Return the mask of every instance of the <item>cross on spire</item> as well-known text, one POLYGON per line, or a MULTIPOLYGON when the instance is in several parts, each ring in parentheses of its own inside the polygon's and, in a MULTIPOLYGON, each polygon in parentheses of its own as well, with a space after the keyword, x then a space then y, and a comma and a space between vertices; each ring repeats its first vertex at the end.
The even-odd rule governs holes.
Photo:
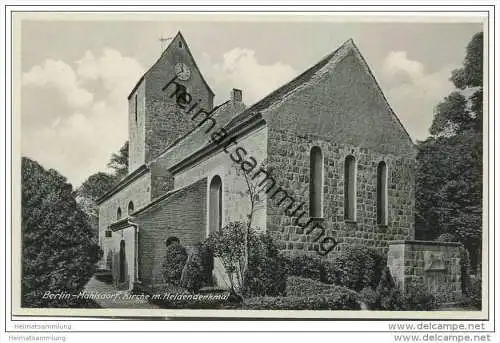
POLYGON ((159 40, 161 44, 161 52, 163 52, 165 48, 164 44, 173 38, 171 37, 166 37, 166 38, 161 35, 159 39, 159 40))

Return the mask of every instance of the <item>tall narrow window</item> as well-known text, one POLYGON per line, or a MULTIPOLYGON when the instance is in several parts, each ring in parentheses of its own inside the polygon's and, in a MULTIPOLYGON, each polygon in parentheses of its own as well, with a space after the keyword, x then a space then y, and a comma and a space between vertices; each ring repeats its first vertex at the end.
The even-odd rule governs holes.
POLYGON ((128 205, 128 215, 132 214, 134 210, 134 205, 132 201, 130 201, 128 205))
POLYGON ((122 213, 122 211, 120 207, 118 207, 117 212, 116 218, 117 220, 121 219, 122 213))
POLYGON ((388 199, 387 178, 387 168, 386 163, 382 161, 378 164, 377 171, 377 224, 382 225, 388 225, 388 202, 387 197, 388 199))
POLYGON ((222 225, 222 182, 221 177, 217 175, 212 178, 210 185, 209 192, 209 233, 214 232, 221 229, 222 225))
POLYGON ((137 94, 135 94, 134 99, 134 108, 135 118, 135 122, 137 122, 138 116, 138 98, 137 94))
POLYGON ((349 220, 356 221, 356 163, 355 159, 352 155, 348 155, 345 160, 344 186, 344 219, 349 220))
POLYGON ((316 146, 311 149, 310 158, 310 173, 309 196, 309 203, 310 217, 314 217, 318 218, 323 216, 323 203, 322 205, 323 197, 323 159, 322 152, 320 148, 316 146))

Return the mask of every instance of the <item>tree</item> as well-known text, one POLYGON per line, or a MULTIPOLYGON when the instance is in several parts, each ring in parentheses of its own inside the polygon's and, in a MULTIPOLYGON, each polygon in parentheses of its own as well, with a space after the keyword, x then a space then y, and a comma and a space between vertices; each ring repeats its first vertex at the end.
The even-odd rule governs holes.
MULTIPOLYGON (((265 183, 261 185, 261 180, 250 178, 247 171, 238 166, 234 167, 237 175, 242 176, 245 182, 246 190, 240 193, 242 197, 248 194, 248 198, 250 207, 247 216, 246 228, 243 237, 243 258, 241 262, 240 273, 241 280, 243 280, 248 268, 250 244, 250 239, 256 206, 264 199, 259 195, 267 186, 265 183)), ((267 163, 266 159, 260 164, 259 169, 266 170, 267 163)))
POLYGON ((129 143, 127 140, 122 146, 118 152, 119 153, 113 153, 111 157, 109 164, 108 162, 108 166, 114 170, 114 174, 120 179, 124 177, 128 174, 128 170, 129 148, 129 143))
POLYGON ((94 233, 94 237, 98 237, 98 207, 96 203, 96 200, 124 178, 128 173, 128 157, 129 145, 127 140, 117 153, 113 153, 107 166, 113 169, 113 174, 98 172, 92 175, 77 189, 75 194, 77 202, 81 209, 87 214, 94 233))
MULTIPOLYGON (((263 201, 263 198, 258 195, 264 189, 266 185, 261 185, 259 179, 253 180, 248 173, 237 165, 233 167, 236 174, 244 179, 245 187, 239 194, 242 198, 248 196, 249 204, 249 209, 246 218, 246 222, 238 221, 228 223, 218 231, 211 233, 208 239, 208 244, 213 252, 214 256, 220 258, 222 264, 228 277, 231 292, 241 299, 242 295, 243 285, 248 268, 250 247, 253 242, 259 239, 253 226, 253 221, 256 207, 258 203, 263 201)), ((259 167, 265 169, 266 162, 264 161, 259 167)))
POLYGON ((91 240, 91 229, 86 216, 78 207, 72 191, 72 187, 63 176, 53 169, 46 170, 36 162, 27 158, 23 157, 22 162, 22 302, 22 307, 58 307, 79 306, 74 300, 50 299, 42 297, 46 292, 78 294, 92 275, 95 269, 94 265, 101 256, 101 249, 91 240))
POLYGON ((90 198, 96 200, 110 189, 117 181, 116 176, 102 172, 98 172, 90 176, 87 180, 83 182, 81 186, 79 187, 78 192, 84 194, 90 198))
POLYGON ((117 176, 101 172, 99 172, 92 175, 86 180, 82 184, 75 192, 76 200, 81 209, 88 215, 94 237, 98 237, 98 207, 95 202, 101 196, 115 185, 119 180, 117 176))
POLYGON ((247 247, 245 241, 245 237, 248 233, 246 225, 242 222, 236 221, 238 222, 230 222, 219 230, 211 233, 207 240, 208 245, 213 252, 214 256, 219 258, 223 266, 229 281, 229 285, 233 294, 235 294, 241 298, 241 294, 240 290, 243 284, 243 278, 244 276, 242 263, 247 247))
POLYGON ((419 142, 417 159, 418 163, 416 209, 416 225, 422 239, 432 239, 444 233, 455 234, 468 250, 475 265, 480 266, 482 225, 482 165, 483 153, 482 118, 483 114, 482 103, 483 91, 482 87, 483 43, 483 33, 475 34, 467 47, 463 67, 453 71, 450 79, 457 89, 436 106, 434 118, 430 130, 431 136, 423 142, 419 142))

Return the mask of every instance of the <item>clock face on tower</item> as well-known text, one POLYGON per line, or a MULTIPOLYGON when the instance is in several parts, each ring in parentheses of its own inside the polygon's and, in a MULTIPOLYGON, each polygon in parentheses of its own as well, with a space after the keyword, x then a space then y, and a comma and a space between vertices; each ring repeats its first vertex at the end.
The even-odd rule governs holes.
POLYGON ((180 80, 185 81, 189 79, 191 75, 191 72, 190 67, 183 63, 177 63, 175 66, 175 73, 180 80))

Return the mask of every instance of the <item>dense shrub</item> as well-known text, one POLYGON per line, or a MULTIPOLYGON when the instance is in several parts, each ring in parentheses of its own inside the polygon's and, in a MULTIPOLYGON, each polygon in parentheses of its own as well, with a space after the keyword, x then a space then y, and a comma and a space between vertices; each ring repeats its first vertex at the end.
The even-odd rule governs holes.
POLYGON ((404 294, 397 288, 388 267, 385 267, 382 273, 381 279, 376 290, 377 298, 372 302, 371 309, 376 309, 394 311, 402 310, 413 311, 428 311, 437 307, 437 302, 434 296, 428 292, 425 284, 421 281, 413 281, 406 285, 404 294))
POLYGON ((258 297, 245 299, 243 305, 243 309, 278 310, 359 310, 360 306, 357 300, 356 293, 344 287, 338 286, 334 286, 334 290, 330 293, 322 295, 287 296, 285 297, 258 297))
POLYGON ((338 269, 334 262, 330 260, 323 260, 322 263, 322 273, 320 281, 326 283, 330 284, 334 284, 335 280, 339 279, 342 272, 342 271, 338 269))
POLYGON ((246 237, 249 231, 246 225, 242 222, 236 221, 238 222, 230 222, 219 230, 211 233, 207 239, 206 243, 210 248, 213 253, 213 256, 218 258, 222 264, 229 280, 232 292, 233 292, 239 289, 244 278, 242 265, 242 261, 244 260, 246 248, 246 237))
POLYGON ((372 248, 364 246, 347 246, 339 252, 333 262, 333 266, 329 273, 335 284, 341 285, 360 292, 364 287, 370 287, 374 288, 378 285, 383 269, 386 264, 386 258, 376 250, 372 248))
POLYGON ((285 294, 287 277, 286 268, 286 264, 281 257, 275 257, 273 258, 265 257, 257 263, 249 263, 247 272, 245 274, 243 292, 245 296, 267 295, 272 296, 283 295, 285 294))
POLYGON ((378 309, 380 306, 380 297, 378 293, 370 287, 366 287, 359 293, 360 301, 363 303, 369 308, 367 309, 378 309))
POLYGON ((361 246, 348 246, 339 252, 333 261, 327 260, 323 260, 316 256, 302 255, 288 258, 288 269, 290 275, 302 277, 321 281, 325 283, 345 286, 354 290, 359 291, 366 287, 376 288, 380 279, 382 271, 386 263, 386 257, 373 248, 361 246))
POLYGON ((433 295, 427 291, 426 285, 422 282, 414 281, 405 286, 405 293, 402 301, 404 310, 419 311, 428 311, 436 308, 438 305, 437 301, 433 295))
POLYGON ((79 307, 92 306, 93 302, 75 298, 67 299, 44 299, 43 295, 47 291, 75 294, 79 293, 92 276, 96 268, 95 263, 103 256, 100 248, 92 239, 93 232, 87 216, 78 206, 71 186, 63 176, 53 169, 47 170, 35 161, 22 157, 21 201, 22 223, 21 228, 22 248, 21 307, 79 307))
POLYGON ((373 309, 388 310, 403 310, 403 301, 402 296, 399 290, 396 286, 394 281, 391 275, 388 267, 386 266, 383 270, 379 283, 377 286, 376 291, 378 298, 373 309))
POLYGON ((324 265, 320 258, 307 255, 300 255, 294 257, 288 258, 288 269, 290 275, 302 277, 321 281, 325 279, 324 274, 324 265))
POLYGON ((163 274, 165 283, 173 285, 179 285, 180 283, 182 272, 187 260, 187 253, 185 248, 178 242, 173 242, 167 246, 166 251, 165 259, 163 265, 163 274))
POLYGON ((244 296, 257 296, 270 295, 270 296, 285 295, 287 276, 287 264, 284 258, 279 255, 279 251, 269 234, 264 234, 260 235, 251 235, 249 239, 248 264, 244 278, 243 289, 244 296))
POLYGON ((323 294, 331 289, 333 285, 324 284, 319 281, 314 279, 296 276, 289 276, 287 281, 286 294, 288 296, 299 296, 310 295, 323 294))
MULTIPOLYGON (((323 283, 319 281, 311 279, 293 276, 292 276, 287 279, 286 295, 289 296, 319 295, 325 295, 331 293, 335 293, 341 286, 323 283)), ((349 290, 352 294, 356 295, 355 291, 349 290)))
POLYGON ((459 241, 457 237, 454 235, 450 233, 443 233, 435 239, 435 241, 442 242, 457 242, 459 241))
POLYGON ((211 254, 208 247, 199 243, 198 245, 194 246, 188 257, 185 265, 182 271, 180 285, 191 292, 196 292, 204 286, 209 285, 213 265, 210 261, 211 254))
POLYGON ((365 287, 360 293, 360 300, 372 310, 377 310, 398 311, 402 310, 413 311, 428 311, 436 308, 438 304, 434 296, 427 291, 427 287, 421 282, 414 281, 406 285, 404 294, 397 288, 388 268, 386 266, 383 271, 379 284, 375 291, 370 287, 365 287))
POLYGON ((252 238, 254 237, 258 237, 264 248, 264 249, 266 256, 271 257, 271 258, 276 257, 279 255, 280 251, 274 240, 270 234, 268 233, 263 233, 265 234, 255 235, 251 235, 250 238, 250 244, 252 244, 252 238))

